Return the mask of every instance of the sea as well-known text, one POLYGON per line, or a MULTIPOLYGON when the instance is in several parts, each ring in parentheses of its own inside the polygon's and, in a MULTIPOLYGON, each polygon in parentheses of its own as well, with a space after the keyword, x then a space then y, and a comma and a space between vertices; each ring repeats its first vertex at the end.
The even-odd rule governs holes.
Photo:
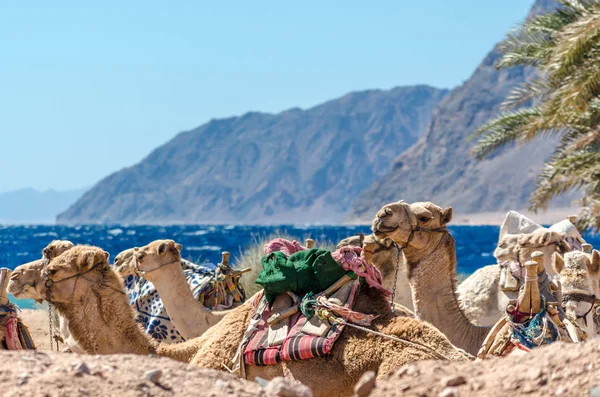
MULTIPOLYGON (((222 251, 230 251, 234 264, 244 250, 264 238, 281 235, 290 236, 300 241, 310 238, 314 239, 317 245, 325 243, 335 243, 344 238, 360 233, 370 234, 370 226, 308 225, 253 226, 227 225, 179 225, 167 226, 93 225, 73 226, 51 225, 0 226, 0 267, 14 268, 20 265, 40 258, 42 249, 53 240, 60 239, 69 240, 76 244, 87 244, 101 247, 114 258, 119 252, 132 247, 142 246, 156 239, 172 239, 183 245, 182 254, 184 258, 197 263, 209 262, 219 263, 222 251)), ((493 252, 498 242, 499 226, 450 226, 449 229, 456 242, 457 262, 457 272, 468 275, 483 266, 494 263, 493 252)), ((587 235, 583 237, 595 247, 600 247, 600 235, 587 235)), ((14 300, 22 308, 33 307, 33 302, 29 300, 14 300)))

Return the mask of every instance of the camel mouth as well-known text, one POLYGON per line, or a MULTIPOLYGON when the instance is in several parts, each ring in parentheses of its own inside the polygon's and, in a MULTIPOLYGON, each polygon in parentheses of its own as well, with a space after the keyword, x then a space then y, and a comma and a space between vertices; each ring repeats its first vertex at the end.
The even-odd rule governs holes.
POLYGON ((16 298, 19 298, 20 295, 24 293, 25 287, 28 285, 23 285, 19 287, 16 287, 12 284, 10 282, 7 288, 7 292, 12 295, 16 298))

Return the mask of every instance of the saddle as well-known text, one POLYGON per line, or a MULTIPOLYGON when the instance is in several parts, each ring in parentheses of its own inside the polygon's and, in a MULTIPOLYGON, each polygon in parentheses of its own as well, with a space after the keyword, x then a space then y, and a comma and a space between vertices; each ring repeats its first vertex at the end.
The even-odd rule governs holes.
MULTIPOLYGON (((335 342, 341 334, 345 326, 343 323, 332 323, 316 315, 309 317, 300 310, 299 305, 305 296, 297 296, 291 293, 284 293, 277 296, 270 307, 266 298, 262 293, 255 302, 255 312, 251 320, 250 333, 246 335, 243 345, 243 358, 245 363, 249 365, 273 365, 282 361, 301 360, 329 355, 335 342)), ((360 281, 356 279, 344 278, 339 289, 329 295, 329 290, 317 295, 326 298, 329 302, 347 309, 351 310, 360 291, 360 281)))

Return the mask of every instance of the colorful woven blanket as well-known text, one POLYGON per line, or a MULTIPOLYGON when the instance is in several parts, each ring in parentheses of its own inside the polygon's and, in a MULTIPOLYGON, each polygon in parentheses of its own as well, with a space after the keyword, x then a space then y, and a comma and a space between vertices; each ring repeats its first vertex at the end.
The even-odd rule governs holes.
POLYGON ((3 347, 8 350, 34 350, 36 349, 29 331, 18 316, 18 308, 14 305, 10 303, 6 305, 0 305, 0 322, 6 329, 6 334, 5 338, 2 342, 3 347))
MULTIPOLYGON (((269 346, 269 327, 266 321, 272 314, 266 299, 261 293, 255 302, 256 310, 242 342, 244 363, 251 365, 273 365, 282 361, 301 360, 329 355, 335 342, 344 329, 344 324, 333 324, 325 336, 316 336, 304 333, 302 330, 308 319, 301 311, 293 315, 290 320, 288 333, 283 343, 275 346, 269 346)), ((352 308, 360 290, 360 281, 354 279, 348 300, 344 306, 346 308, 352 308)))
MULTIPOLYGON (((145 279, 130 274, 125 281, 125 287, 130 305, 135 308, 138 314, 137 321, 141 323, 145 332, 157 340, 172 343, 177 343, 185 341, 172 324, 161 299, 154 285, 145 279)), ((182 267, 188 284, 195 298, 204 304, 205 293, 212 292, 215 278, 216 265, 208 263, 200 265, 181 259, 182 267)), ((226 308, 232 306, 234 299, 232 295, 227 295, 225 303, 217 308, 226 308)))

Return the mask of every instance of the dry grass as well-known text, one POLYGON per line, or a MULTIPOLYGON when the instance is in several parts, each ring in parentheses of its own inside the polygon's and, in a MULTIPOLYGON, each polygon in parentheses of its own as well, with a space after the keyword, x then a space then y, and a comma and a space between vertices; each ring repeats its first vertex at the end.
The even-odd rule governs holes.
MULTIPOLYGON (((234 258, 233 262, 235 267, 240 269, 245 268, 252 268, 250 272, 243 275, 241 279, 241 283, 248 297, 252 296, 262 288, 262 287, 254 282, 262 269, 261 260, 264 255, 263 246, 271 240, 278 237, 293 240, 295 238, 283 233, 275 233, 267 236, 253 236, 253 242, 247 249, 241 250, 234 258)), ((321 242, 315 241, 315 247, 334 251, 336 244, 330 241, 321 242)), ((302 243, 307 238, 311 237, 307 236, 300 242, 302 243)))

